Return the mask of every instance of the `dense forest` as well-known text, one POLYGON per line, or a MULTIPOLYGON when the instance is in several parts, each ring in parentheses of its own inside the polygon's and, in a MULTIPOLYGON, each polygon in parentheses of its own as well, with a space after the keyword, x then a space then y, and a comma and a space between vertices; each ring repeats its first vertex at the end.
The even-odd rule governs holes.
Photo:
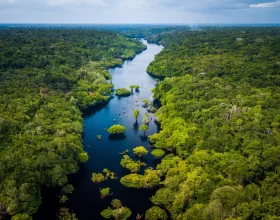
POLYGON ((124 60, 131 59, 138 53, 146 49, 145 45, 136 40, 128 39, 113 32, 92 30, 52 29, 5 28, 0 30, 0 92, 1 96, 0 103, 0 219, 7 215, 12 215, 14 219, 26 219, 37 210, 41 202, 41 196, 40 192, 42 187, 63 186, 67 183, 67 175, 77 171, 79 163, 87 161, 88 157, 87 153, 83 151, 82 140, 82 133, 83 129, 81 111, 87 108, 110 99, 113 86, 110 81, 109 67, 120 66, 124 60))
POLYGON ((161 179, 160 187, 151 200, 157 208, 153 207, 148 213, 158 213, 160 207, 169 213, 173 219, 279 219, 280 213, 280 184, 279 180, 280 164, 280 110, 280 52, 280 29, 271 27, 256 28, 236 27, 212 28, 195 31, 181 31, 174 33, 166 33, 150 36, 148 41, 164 44, 165 48, 148 67, 148 73, 165 78, 154 90, 154 97, 160 101, 162 105, 156 114, 161 125, 161 131, 149 137, 155 148, 164 149, 168 154, 156 168, 158 175, 161 179))
MULTIPOLYGON (((125 187, 138 189, 142 188, 155 189, 155 193, 150 199, 153 205, 145 214, 137 216, 136 219, 157 220, 173 219, 182 220, 211 220, 222 219, 226 220, 257 219, 271 220, 280 218, 280 110, 280 27, 202 27, 193 29, 180 26, 139 26, 110 26, 91 28, 60 28, 46 29, 10 28, 0 29, 0 195, 0 219, 11 214, 13 220, 22 219, 29 220, 31 215, 36 212, 41 202, 41 187, 60 186, 63 192, 73 192, 72 186, 67 184, 67 175, 77 172, 80 163, 87 162, 88 156, 82 145, 82 115, 81 111, 111 99, 113 88, 107 68, 119 66, 127 59, 131 59, 138 53, 146 49, 145 45, 134 39, 144 37, 150 42, 164 45, 164 49, 147 68, 148 73, 159 78, 159 82, 154 90, 154 98, 161 106, 156 113, 160 131, 148 137, 153 148, 152 154, 160 163, 154 168, 146 168, 143 174, 136 173, 146 164, 139 159, 149 152, 142 145, 133 149, 133 153, 138 156, 136 161, 124 153, 120 165, 132 172, 118 179, 125 187)), ((109 207, 100 214, 105 218, 127 219, 132 215, 128 204, 122 205, 120 200, 114 199, 109 207)), ((96 183, 116 178, 110 170, 104 169, 103 173, 93 173, 92 181, 96 183)), ((58 215, 58 219, 78 219, 64 207, 58 215)), ((123 133, 127 128, 117 124, 107 129, 110 134, 123 133)), ((110 188, 102 188, 100 192, 104 198, 110 194, 110 188)), ((135 109, 132 116, 137 120, 139 113, 135 109)), ((147 100, 143 100, 145 105, 153 105, 147 100)), ((140 128, 144 135, 147 129, 140 128)), ((60 200, 68 200, 63 195, 60 200)), ((149 120, 143 123, 148 127, 149 120)))

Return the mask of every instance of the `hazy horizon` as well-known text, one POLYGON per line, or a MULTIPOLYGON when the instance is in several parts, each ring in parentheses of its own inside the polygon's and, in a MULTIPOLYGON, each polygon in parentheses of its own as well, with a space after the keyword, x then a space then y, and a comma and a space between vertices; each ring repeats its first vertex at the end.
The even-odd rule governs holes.
POLYGON ((0 23, 40 24, 271 24, 276 24, 280 23, 280 1, 254 0, 218 0, 214 1, 210 0, 200 0, 196 1, 182 0, 178 0, 175 2, 171 0, 139 0, 135 1, 127 0, 41 0, 1 0, 0 5, 0 23))

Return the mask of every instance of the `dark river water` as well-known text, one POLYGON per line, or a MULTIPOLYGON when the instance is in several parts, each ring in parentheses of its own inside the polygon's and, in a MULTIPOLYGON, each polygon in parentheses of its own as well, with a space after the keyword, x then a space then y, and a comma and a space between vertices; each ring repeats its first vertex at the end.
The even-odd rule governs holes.
MULTIPOLYGON (((161 51, 164 47, 154 44, 149 44, 145 41, 142 42, 147 44, 147 49, 138 55, 131 61, 126 61, 121 68, 109 69, 113 77, 112 81, 115 88, 129 88, 129 85, 136 84, 141 86, 139 92, 134 92, 131 96, 122 98, 116 97, 112 98, 108 104, 84 115, 84 148, 89 156, 89 160, 81 166, 77 174, 70 177, 70 183, 74 185, 75 190, 69 197, 69 201, 64 205, 72 211, 76 213, 79 220, 89 220, 102 219, 100 212, 110 206, 111 200, 115 198, 120 199, 124 205, 130 208, 133 213, 130 219, 135 219, 136 213, 143 214, 151 205, 149 199, 155 191, 142 189, 138 190, 125 188, 119 181, 121 177, 129 173, 129 171, 123 168, 120 164, 122 157, 119 153, 125 151, 126 149, 130 150, 129 156, 136 159, 131 150, 137 146, 145 146, 150 152, 149 141, 141 139, 142 133, 138 129, 147 110, 142 105, 142 100, 147 99, 152 100, 152 94, 151 90, 155 87, 156 82, 146 71, 147 66, 153 61, 155 55, 161 51), (91 181, 91 176, 93 172, 101 172, 105 167, 117 174, 118 180, 108 180, 100 184, 96 184, 91 181), (121 124, 127 128, 126 137, 121 139, 111 139, 105 129, 115 124, 121 124), (110 187, 114 194, 101 200, 99 189, 105 187, 110 187), (133 111, 137 107, 140 111, 140 116, 138 119, 138 124, 135 124, 135 118, 133 118, 133 111), (96 135, 102 135, 102 139, 98 140, 96 135)), ((55 219, 55 213, 61 206, 53 197, 51 190, 43 194, 43 203, 34 219, 55 219)), ((153 167, 158 163, 150 153, 143 158, 148 167, 153 167)), ((157 125, 151 120, 147 134, 150 135, 157 132, 157 125)), ((155 117, 150 113, 153 119, 155 117)), ((141 169, 142 174, 144 168, 141 169)))

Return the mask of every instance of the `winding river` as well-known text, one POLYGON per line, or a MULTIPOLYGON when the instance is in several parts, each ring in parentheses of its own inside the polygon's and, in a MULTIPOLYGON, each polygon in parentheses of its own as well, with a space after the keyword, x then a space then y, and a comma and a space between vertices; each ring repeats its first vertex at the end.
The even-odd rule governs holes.
MULTIPOLYGON (((120 161, 122 157, 119 153, 125 151, 126 149, 130 150, 129 156, 133 158, 132 149, 138 146, 144 146, 150 151, 148 138, 144 140, 141 138, 142 132, 138 130, 142 122, 146 109, 142 107, 142 100, 147 99, 152 100, 152 94, 151 90, 155 87, 156 82, 146 71, 147 66, 153 61, 155 55, 161 51, 164 47, 154 44, 149 44, 143 39, 143 43, 147 45, 147 49, 138 55, 131 61, 125 61, 121 68, 117 67, 109 70, 113 77, 112 81, 115 88, 129 88, 129 85, 136 84, 141 86, 139 92, 135 92, 130 96, 121 98, 114 96, 107 105, 94 110, 84 115, 84 150, 88 152, 89 158, 88 162, 82 165, 78 173, 70 177, 70 181, 76 190, 69 196, 69 200, 66 205, 72 211, 76 213, 79 220, 85 220, 102 219, 100 212, 110 206, 111 200, 115 198, 120 199, 124 205, 130 208, 133 213, 130 219, 134 219, 137 214, 144 214, 147 209, 152 205, 149 199, 155 191, 142 189, 138 190, 126 188, 120 184, 119 180, 123 176, 130 172, 120 166, 120 161), (102 172, 103 168, 107 168, 115 173, 119 179, 113 180, 108 180, 100 184, 94 184, 91 180, 92 173, 102 172), (121 124, 127 128, 126 137, 121 139, 111 139, 105 130, 114 124, 121 124), (111 196, 101 199, 99 189, 105 187, 110 187, 113 193, 111 196), (133 111, 137 107, 140 111, 140 116, 137 123, 136 125, 133 116, 133 111), (102 135, 102 139, 98 140, 96 135, 102 135)), ((43 195, 43 203, 35 219, 54 219, 54 214, 61 205, 51 201, 48 197, 51 194, 47 193, 47 195, 43 195)), ((153 158, 151 154, 147 154, 145 158, 146 167, 153 167, 159 162, 153 158)), ((157 125, 151 120, 147 134, 150 135, 157 132, 157 125)), ((143 167, 140 173, 143 173, 143 167)))

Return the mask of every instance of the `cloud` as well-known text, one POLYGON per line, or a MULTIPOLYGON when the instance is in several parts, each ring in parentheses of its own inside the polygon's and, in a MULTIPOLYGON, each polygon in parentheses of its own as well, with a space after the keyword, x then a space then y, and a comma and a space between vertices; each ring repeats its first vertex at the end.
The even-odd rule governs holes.
POLYGON ((46 23, 50 22, 55 23, 259 23, 263 22, 272 23, 280 23, 280 0, 0 0, 0 22, 14 23, 46 23), (257 10, 254 8, 271 8, 267 10, 257 10))
POLYGON ((275 7, 280 5, 280 1, 272 2, 266 2, 266 0, 175 0, 177 1, 171 0, 0 0, 0 9, 7 8, 40 8, 45 9, 50 7, 53 8, 61 8, 65 9, 70 8, 101 8, 105 7, 118 8, 122 8, 144 10, 152 10, 173 9, 192 12, 205 12, 229 10, 235 10, 246 9, 254 7, 275 7))
POLYGON ((252 4, 251 3, 250 8, 279 8, 280 6, 280 1, 276 1, 274 2, 269 2, 256 4, 252 4))
POLYGON ((104 0, 47 0, 46 3, 47 5, 51 6, 55 6, 72 7, 83 7, 100 6, 110 6, 110 4, 104 0))
POLYGON ((110 2, 112 0, 0 0, 0 9, 7 8, 23 8, 21 9, 28 8, 45 8, 52 7, 71 8, 80 8, 101 7, 107 7, 111 5, 110 2))

